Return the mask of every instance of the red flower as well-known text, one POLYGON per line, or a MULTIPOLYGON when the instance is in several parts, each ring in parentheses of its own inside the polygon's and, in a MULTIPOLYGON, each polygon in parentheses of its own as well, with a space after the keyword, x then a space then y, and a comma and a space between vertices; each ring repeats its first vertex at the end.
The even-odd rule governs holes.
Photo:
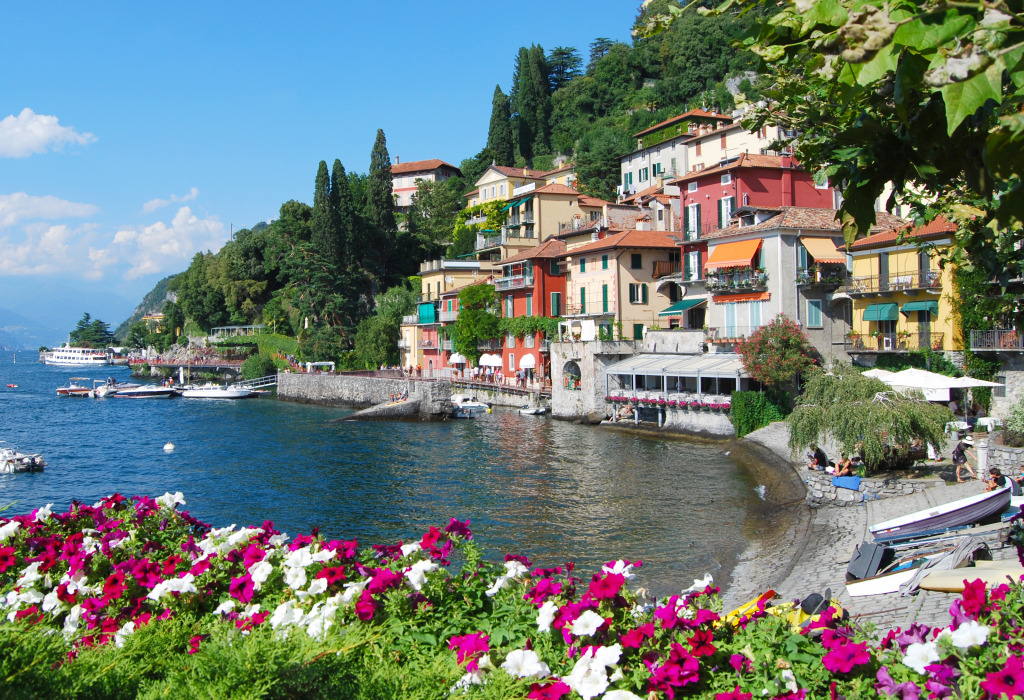
POLYGON ((559 700, 571 692, 571 688, 560 680, 546 685, 539 683, 532 684, 530 691, 527 697, 531 700, 559 700))
POLYGON ((188 654, 195 654, 197 651, 201 642, 204 640, 205 636, 203 635, 196 635, 191 638, 189 642, 189 647, 188 654))
POLYGON ((695 657, 707 656, 715 653, 716 648, 713 644, 713 633, 709 630, 698 630, 688 640, 691 650, 692 655, 695 657))
POLYGON ((332 585, 346 578, 344 567, 340 566, 335 567, 326 567, 317 573, 314 578, 327 580, 328 585, 332 585))
POLYGON ((653 623, 647 623, 637 628, 629 631, 621 637, 621 643, 624 648, 639 648, 645 639, 653 637, 655 630, 653 623))
POLYGON ((0 573, 3 573, 8 568, 16 564, 15 547, 2 547, 0 550, 0 573))
POLYGON ((368 590, 364 590, 361 595, 355 606, 356 615, 361 620, 365 622, 372 619, 377 608, 377 604, 368 590))
POLYGON ((964 614, 971 618, 976 620, 979 614, 985 609, 987 601, 986 586, 984 581, 979 579, 974 581, 965 581, 965 585, 961 605, 964 614))
POLYGON ((986 680, 981 682, 981 687, 994 696, 1002 696, 1013 697, 1024 695, 1024 663, 1019 656, 1010 656, 1006 661, 1003 668, 999 671, 987 674, 986 680))
POLYGON ((591 583, 588 590, 589 595, 598 600, 609 599, 614 598, 619 592, 624 584, 625 580, 623 574, 609 573, 602 577, 598 578, 596 574, 594 579, 591 583))
POLYGON ((736 686, 734 690, 726 693, 715 693, 715 700, 751 700, 753 696, 751 693, 745 693, 741 692, 739 686, 736 686))

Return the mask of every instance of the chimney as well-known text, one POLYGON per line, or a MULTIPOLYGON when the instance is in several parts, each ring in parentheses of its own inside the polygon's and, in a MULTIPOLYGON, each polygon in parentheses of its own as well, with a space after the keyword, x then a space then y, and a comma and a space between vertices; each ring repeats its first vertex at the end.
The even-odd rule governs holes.
POLYGON ((395 158, 395 165, 400 164, 400 160, 399 156, 396 155, 395 158))

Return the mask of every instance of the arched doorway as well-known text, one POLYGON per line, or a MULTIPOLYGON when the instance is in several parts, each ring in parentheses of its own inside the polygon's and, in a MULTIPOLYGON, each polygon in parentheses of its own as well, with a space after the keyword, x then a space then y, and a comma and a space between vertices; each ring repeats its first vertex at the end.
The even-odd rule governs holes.
POLYGON ((569 390, 580 390, 581 372, 579 365, 575 360, 569 360, 563 367, 563 379, 564 387, 569 390))

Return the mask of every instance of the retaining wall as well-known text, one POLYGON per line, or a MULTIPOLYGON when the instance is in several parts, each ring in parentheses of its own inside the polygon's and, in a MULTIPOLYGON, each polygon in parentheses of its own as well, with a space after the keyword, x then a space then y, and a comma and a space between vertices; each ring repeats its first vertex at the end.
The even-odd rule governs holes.
MULTIPOLYGON (((660 414, 660 427, 665 430, 675 431, 693 435, 718 438, 733 437, 735 432, 728 413, 709 411, 694 411, 671 408, 647 407, 637 406, 640 421, 646 425, 652 424, 659 425, 659 412, 660 414)), ((627 425, 636 422, 631 413, 629 416, 620 418, 616 421, 627 425)), ((623 415, 623 405, 617 403, 614 408, 618 415, 623 415)), ((606 409, 609 413, 613 411, 612 404, 605 403, 606 409)))
POLYGON ((838 488, 832 485, 832 475, 825 472, 810 471, 805 469, 805 482, 807 489, 806 502, 813 507, 828 506, 846 506, 859 505, 866 501, 909 495, 929 488, 946 486, 943 480, 937 477, 918 479, 907 479, 894 474, 880 474, 861 478, 859 491, 843 488, 838 488))
POLYGON ((1021 468, 1024 463, 1024 448, 1014 448, 1001 445, 994 445, 989 439, 988 468, 994 467, 998 467, 1003 474, 1017 478, 1024 475, 1024 469, 1021 468))
POLYGON ((278 390, 277 395, 279 399, 299 402, 363 408, 389 402, 391 397, 406 392, 411 401, 418 401, 420 408, 420 417, 435 418, 449 417, 451 410, 451 384, 445 381, 418 381, 407 379, 397 379, 326 374, 316 374, 280 372, 278 376, 278 390))

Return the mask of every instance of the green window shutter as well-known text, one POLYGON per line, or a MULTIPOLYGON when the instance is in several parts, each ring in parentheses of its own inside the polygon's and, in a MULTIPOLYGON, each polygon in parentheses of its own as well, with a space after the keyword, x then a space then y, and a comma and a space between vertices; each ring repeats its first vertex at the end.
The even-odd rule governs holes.
POLYGON ((585 314, 586 308, 586 299, 585 288, 580 287, 580 312, 585 314))
POLYGON ((555 292, 551 293, 550 314, 551 317, 559 317, 561 314, 561 293, 555 292))
POLYGON ((581 258, 579 268, 581 273, 585 272, 586 268, 586 260, 585 258, 581 258))
POLYGON ((602 269, 608 269, 608 255, 606 255, 608 254, 602 255, 602 269))
POLYGON ((633 340, 643 340, 643 334, 644 324, 633 324, 633 340))
POLYGON ((723 227, 723 204, 724 200, 720 199, 718 202, 718 218, 717 220, 719 230, 723 227))
POLYGON ((683 207, 683 219, 684 217, 683 225, 683 229, 684 233, 691 229, 690 218, 690 207, 685 205, 683 207))
POLYGON ((526 295, 526 316, 533 316, 532 307, 532 294, 526 295))
POLYGON ((608 313, 608 285, 606 284, 602 286, 602 309, 603 313, 608 313))
POLYGON ((648 304, 648 285, 644 283, 641 287, 641 304, 648 304))
POLYGON ((696 216, 696 220, 693 227, 699 238, 701 231, 701 205, 698 203, 696 206, 696 210, 695 212, 696 216))

